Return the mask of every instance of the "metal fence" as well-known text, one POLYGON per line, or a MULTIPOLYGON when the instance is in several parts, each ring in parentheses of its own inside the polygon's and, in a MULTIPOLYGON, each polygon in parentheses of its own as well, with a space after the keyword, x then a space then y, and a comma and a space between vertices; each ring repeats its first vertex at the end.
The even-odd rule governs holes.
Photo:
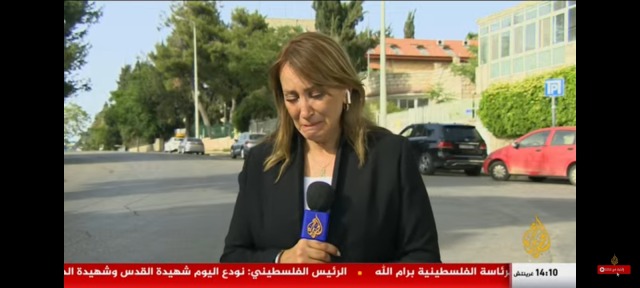
POLYGON ((263 120, 259 121, 251 120, 249 128, 249 132, 259 133, 263 133, 268 134, 276 130, 277 124, 277 119, 273 119, 263 120))

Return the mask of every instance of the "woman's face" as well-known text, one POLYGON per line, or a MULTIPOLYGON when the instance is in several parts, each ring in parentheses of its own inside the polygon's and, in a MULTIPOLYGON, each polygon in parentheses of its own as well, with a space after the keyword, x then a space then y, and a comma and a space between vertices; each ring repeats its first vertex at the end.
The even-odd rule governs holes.
POLYGON ((288 64, 285 64, 281 70, 280 75, 280 81, 282 86, 285 106, 295 126, 302 135, 308 140, 318 143, 326 143, 337 138, 340 132, 340 119, 343 109, 343 105, 346 101, 346 89, 340 89, 321 87, 315 87, 297 74, 288 64))

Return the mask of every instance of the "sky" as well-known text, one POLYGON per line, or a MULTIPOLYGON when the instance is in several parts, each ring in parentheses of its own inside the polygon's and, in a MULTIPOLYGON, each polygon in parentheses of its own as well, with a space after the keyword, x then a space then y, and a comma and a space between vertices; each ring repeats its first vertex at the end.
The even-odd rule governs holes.
MULTIPOLYGON (((90 26, 85 41, 91 45, 85 66, 76 73, 76 78, 90 80, 92 91, 79 93, 69 98, 65 103, 78 103, 93 119, 110 97, 110 93, 117 88, 117 81, 122 67, 128 64, 134 64, 137 59, 145 58, 148 53, 154 51, 155 44, 164 40, 170 33, 169 28, 160 28, 170 12, 171 1, 97 1, 96 6, 102 9, 103 14, 98 23, 90 26)), ((390 26, 394 37, 403 38, 404 23, 410 11, 416 10, 415 21, 415 39, 424 39, 463 40, 467 33, 478 31, 477 20, 505 9, 516 6, 520 1, 385 1, 385 26, 390 26)), ((222 5, 220 13, 223 21, 229 24, 232 11, 238 7, 246 7, 250 12, 257 11, 268 18, 315 19, 315 12, 310 1, 219 1, 222 5)), ((364 19, 357 27, 358 32, 368 27, 374 30, 379 30, 381 21, 381 1, 365 1, 363 5, 365 13, 364 19)))

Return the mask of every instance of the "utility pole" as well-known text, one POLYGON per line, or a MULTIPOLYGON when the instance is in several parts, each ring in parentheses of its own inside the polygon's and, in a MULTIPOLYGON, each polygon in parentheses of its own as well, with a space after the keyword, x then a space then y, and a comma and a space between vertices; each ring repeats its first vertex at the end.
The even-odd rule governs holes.
POLYGON ((380 82, 379 86, 380 92, 380 109, 378 125, 382 127, 386 127, 387 102, 386 75, 386 42, 385 19, 385 1, 381 1, 381 19, 380 42, 380 82))
POLYGON ((197 52, 197 46, 196 27, 196 23, 192 20, 193 31, 194 53, 194 95, 195 117, 195 137, 199 139, 199 110, 198 104, 199 93, 198 86, 198 75, 197 52))

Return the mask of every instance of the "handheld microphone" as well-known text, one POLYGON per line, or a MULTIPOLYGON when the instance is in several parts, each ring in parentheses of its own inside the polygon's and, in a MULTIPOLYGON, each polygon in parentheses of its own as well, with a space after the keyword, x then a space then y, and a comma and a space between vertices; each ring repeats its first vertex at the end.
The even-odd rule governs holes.
POLYGON ((302 225, 301 238, 326 242, 329 226, 329 210, 332 205, 335 198, 333 188, 325 182, 318 181, 310 184, 307 189, 307 203, 310 209, 304 211, 304 216, 302 225))

